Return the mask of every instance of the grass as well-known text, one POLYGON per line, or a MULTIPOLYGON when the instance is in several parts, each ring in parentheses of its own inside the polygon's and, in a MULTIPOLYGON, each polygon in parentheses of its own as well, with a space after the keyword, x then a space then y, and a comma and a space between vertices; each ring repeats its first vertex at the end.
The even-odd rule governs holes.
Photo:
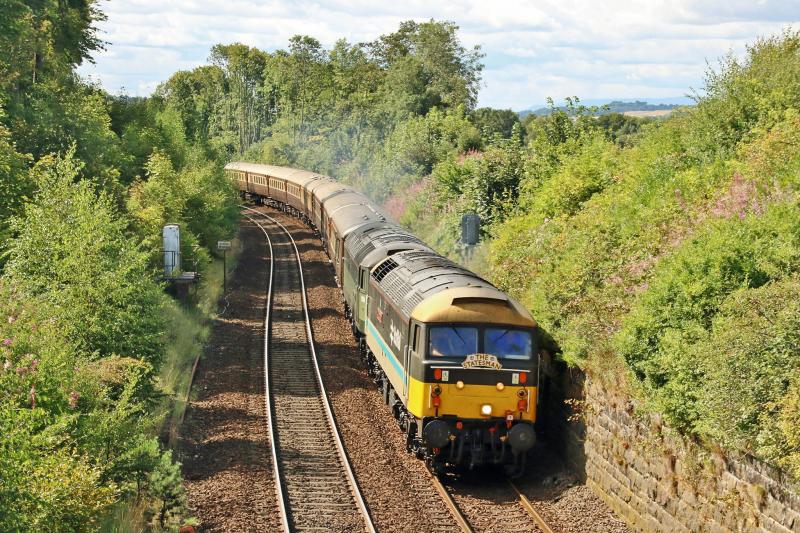
MULTIPOLYGON (((163 364, 159 377, 159 385, 164 395, 164 400, 159 408, 157 419, 161 421, 153 430, 159 432, 169 448, 175 448, 180 427, 187 404, 187 393, 195 360, 202 356, 211 331, 211 325, 218 313, 223 296, 223 259, 214 259, 205 270, 196 291, 186 304, 170 299, 163 310, 167 328, 167 347, 163 364)), ((154 530, 148 523, 149 507, 147 502, 132 498, 112 510, 102 527, 102 531, 110 533, 141 533, 154 530)), ((227 269, 229 282, 241 251, 241 242, 236 238, 232 243, 232 249, 228 251, 227 269)))
MULTIPOLYGON (((165 309, 168 326, 168 337, 167 350, 159 381, 166 398, 164 408, 165 416, 162 432, 167 435, 167 443, 169 447, 174 447, 182 418, 186 408, 187 392, 195 360, 202 355, 210 333, 210 326, 217 314, 220 300, 223 296, 223 260, 215 259, 207 268, 197 290, 186 306, 172 299, 165 309)), ((229 274, 234 270, 241 248, 241 243, 237 239, 232 242, 232 248, 228 253, 227 269, 229 274)))

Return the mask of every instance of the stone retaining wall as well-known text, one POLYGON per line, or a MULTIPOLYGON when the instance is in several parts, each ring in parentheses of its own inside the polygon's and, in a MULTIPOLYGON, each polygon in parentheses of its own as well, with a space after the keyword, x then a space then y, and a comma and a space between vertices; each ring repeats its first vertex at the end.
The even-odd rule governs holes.
POLYGON ((555 440, 555 445, 586 482, 613 510, 637 531, 745 531, 800 532, 800 498, 792 481, 781 472, 751 457, 732 457, 708 450, 683 438, 662 424, 657 415, 637 416, 630 399, 607 393, 599 384, 585 378, 581 373, 552 363, 547 367, 543 398, 546 406, 543 421, 546 437, 555 440))

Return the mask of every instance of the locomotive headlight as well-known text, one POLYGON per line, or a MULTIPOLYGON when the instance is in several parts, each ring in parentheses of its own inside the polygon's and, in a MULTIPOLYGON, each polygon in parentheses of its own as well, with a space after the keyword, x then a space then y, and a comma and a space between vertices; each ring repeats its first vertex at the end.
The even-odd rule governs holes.
POLYGON ((483 404, 481 407, 481 414, 484 416, 491 416, 492 412, 492 408, 491 404, 483 404))

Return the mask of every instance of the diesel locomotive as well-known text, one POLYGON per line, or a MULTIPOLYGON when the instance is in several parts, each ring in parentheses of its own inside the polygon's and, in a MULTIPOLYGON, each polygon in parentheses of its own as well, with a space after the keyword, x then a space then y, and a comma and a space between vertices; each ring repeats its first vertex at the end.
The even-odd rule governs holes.
POLYGON ((331 260, 343 295, 345 312, 369 370, 406 437, 408 449, 422 458, 436 471, 451 466, 503 465, 511 474, 521 472, 527 455, 535 442, 539 361, 535 321, 523 306, 485 280, 436 253, 421 240, 395 223, 381 208, 358 191, 327 176, 291 168, 236 162, 224 167, 244 198, 276 206, 296 216, 316 229, 331 260))

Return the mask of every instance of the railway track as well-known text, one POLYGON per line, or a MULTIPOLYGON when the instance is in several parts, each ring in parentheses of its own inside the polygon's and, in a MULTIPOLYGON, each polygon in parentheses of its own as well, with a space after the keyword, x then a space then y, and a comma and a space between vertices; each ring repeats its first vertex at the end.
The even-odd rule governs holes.
POLYGON ((319 370, 310 322, 300 255, 293 238, 283 225, 265 213, 245 206, 245 217, 261 228, 269 245, 271 259, 264 341, 266 404, 274 473, 283 529, 288 532, 333 530, 375 532, 375 528, 353 473, 337 428, 319 370))
POLYGON ((469 495, 462 487, 452 485, 447 488, 437 476, 431 475, 434 486, 464 533, 491 532, 496 531, 553 533, 553 530, 537 511, 532 503, 511 480, 480 488, 477 495, 471 490, 469 495), (481 494, 485 490, 492 491, 495 495, 485 497, 481 494))
MULTIPOLYGON (((271 258, 264 345, 267 408, 274 475, 284 531, 338 530, 375 532, 374 526, 349 464, 320 375, 310 323, 300 256, 292 236, 282 224, 262 211, 245 206, 247 218, 260 227, 268 242, 271 258)), ((437 476, 431 476, 434 488, 452 515, 453 523, 443 516, 438 530, 474 533, 485 531, 553 532, 525 495, 510 481, 490 484, 487 495, 464 490, 459 484, 445 486, 437 476)))

